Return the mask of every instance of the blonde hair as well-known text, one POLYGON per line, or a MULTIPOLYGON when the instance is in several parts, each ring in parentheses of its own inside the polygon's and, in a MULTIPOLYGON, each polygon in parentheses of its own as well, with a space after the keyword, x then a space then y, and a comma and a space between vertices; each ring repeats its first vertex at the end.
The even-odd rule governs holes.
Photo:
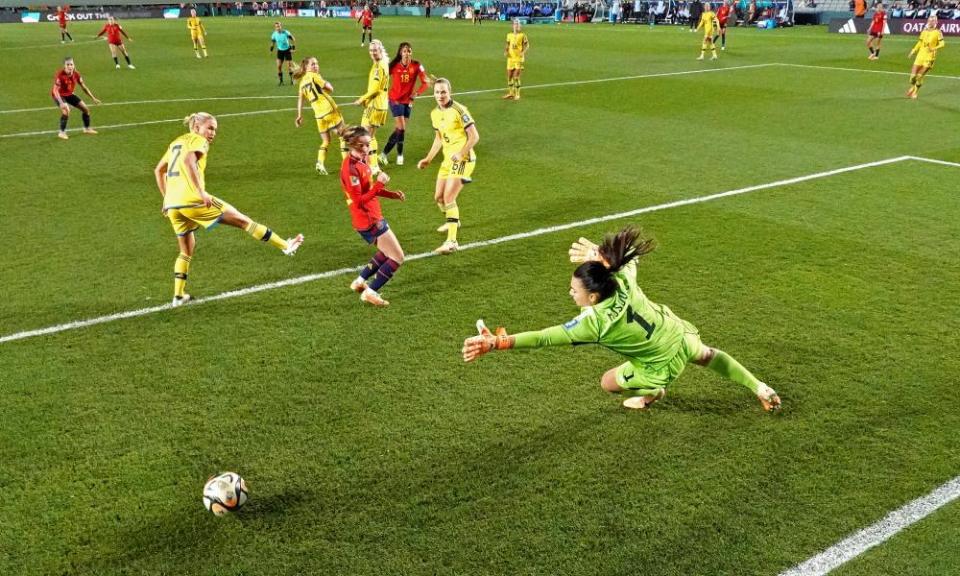
POLYGON ((210 121, 215 119, 214 115, 204 112, 196 112, 184 118, 183 122, 192 132, 196 126, 208 123, 210 121))
POLYGON ((317 59, 314 56, 310 56, 301 60, 300 64, 293 66, 292 78, 297 81, 301 80, 307 72, 308 65, 309 61, 317 59))
POLYGON ((447 79, 443 77, 439 77, 441 78, 436 78, 433 82, 434 86, 441 83, 446 85, 448 89, 448 90, 452 95, 452 86, 451 82, 447 79))
POLYGON ((379 46, 379 50, 382 59, 388 59, 389 57, 384 45, 379 39, 375 39, 370 42, 371 47, 375 46, 379 46))
POLYGON ((370 136, 370 132, 365 127, 359 126, 346 126, 341 137, 346 144, 352 149, 357 149, 357 141, 364 136, 370 136))

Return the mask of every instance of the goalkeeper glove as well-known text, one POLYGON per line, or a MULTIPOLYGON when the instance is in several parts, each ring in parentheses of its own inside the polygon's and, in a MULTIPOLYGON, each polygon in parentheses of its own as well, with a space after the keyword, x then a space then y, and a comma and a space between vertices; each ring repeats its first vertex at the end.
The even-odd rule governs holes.
POLYGON ((465 362, 470 362, 495 349, 500 350, 508 349, 512 347, 512 343, 504 327, 498 327, 495 333, 491 333, 482 320, 477 321, 478 336, 476 336, 465 339, 462 350, 463 357, 465 362))
POLYGON ((585 238, 581 237, 578 241, 574 242, 569 250, 570 261, 574 263, 581 263, 601 260, 598 245, 585 238))

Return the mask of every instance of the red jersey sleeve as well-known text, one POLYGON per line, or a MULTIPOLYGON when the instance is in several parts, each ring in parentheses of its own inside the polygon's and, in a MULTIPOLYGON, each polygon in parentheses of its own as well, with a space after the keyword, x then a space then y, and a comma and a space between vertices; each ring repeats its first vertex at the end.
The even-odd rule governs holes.
POLYGON ((425 67, 417 61, 416 63, 418 70, 418 77, 420 81, 420 85, 416 93, 417 96, 421 95, 427 88, 429 82, 429 78, 426 73, 425 67))

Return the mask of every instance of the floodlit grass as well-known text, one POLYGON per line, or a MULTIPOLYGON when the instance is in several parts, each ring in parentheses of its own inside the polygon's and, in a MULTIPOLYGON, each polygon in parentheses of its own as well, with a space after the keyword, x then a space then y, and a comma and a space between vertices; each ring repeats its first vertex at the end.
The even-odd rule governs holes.
MULTIPOLYGON (((776 574, 957 475, 957 273, 960 268, 955 167, 903 162, 407 263, 385 289, 389 309, 364 308, 340 277, 0 345, 0 574, 776 574), (597 348, 497 353, 465 366, 458 351, 478 316, 514 331, 544 327, 573 317, 566 249, 580 234, 596 238, 627 223, 641 224, 661 245, 640 266, 640 283, 648 294, 699 327, 705 342, 727 350, 782 394, 784 414, 765 415, 748 391, 692 366, 651 413, 629 413, 598 387, 599 375, 622 359, 597 348), (239 514, 219 520, 202 509, 200 489, 209 474, 234 469, 247 479, 252 499, 239 514)), ((917 103, 903 99, 907 76, 775 65, 781 63, 905 72, 908 41, 890 37, 879 62, 867 62, 862 40, 828 35, 823 29, 733 30, 719 63, 697 62, 698 36, 674 27, 533 26, 522 101, 502 102, 504 25, 382 18, 375 28, 390 50, 407 40, 432 74, 448 77, 476 118, 481 138, 475 182, 461 196, 464 243, 905 155, 960 161, 955 78, 929 78, 917 103), (577 81, 722 69, 731 70, 591 83, 577 81)), ((161 210, 151 171, 169 142, 185 130, 174 120, 201 109, 222 117, 207 169, 208 189, 283 235, 306 234, 303 250, 290 260, 232 228, 200 233, 188 289, 197 297, 364 263, 372 252, 352 230, 336 177, 318 177, 312 169, 319 138, 311 125, 295 130, 292 109, 296 102, 291 86, 278 87, 268 42, 272 19, 207 19, 209 60, 194 59, 184 21, 126 21, 136 70, 114 70, 104 43, 82 43, 100 28, 91 23, 71 26, 77 45, 42 47, 59 39, 54 24, 0 26, 0 111, 48 106, 52 74, 67 53, 104 103, 194 98, 198 101, 94 107, 94 125, 140 124, 60 141, 52 134, 0 138, 0 206, 6 241, 0 267, 0 336, 168 302, 177 243, 161 210), (272 99, 198 100, 240 96, 277 96, 272 99)), ((436 167, 415 170, 432 139, 427 98, 416 103, 403 167, 386 167, 407 202, 383 201, 384 212, 409 255, 428 252, 443 240, 434 230, 442 220, 431 200, 436 167)), ((838 574, 942 574, 960 571, 960 558, 948 535, 958 508, 954 504, 841 569, 838 574)), ((301 57, 314 54, 344 103, 364 89, 370 60, 350 22, 289 20, 301 57)), ((57 129, 53 105, 42 111, 0 114, 0 136, 57 129)), ((934 73, 960 74, 948 46, 934 73)), ((359 122, 359 108, 345 106, 347 121, 359 122)))

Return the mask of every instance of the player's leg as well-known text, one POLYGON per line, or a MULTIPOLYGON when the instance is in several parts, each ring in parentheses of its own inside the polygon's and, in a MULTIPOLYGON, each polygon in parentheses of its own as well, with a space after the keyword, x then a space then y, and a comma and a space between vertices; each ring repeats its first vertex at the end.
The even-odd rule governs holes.
POLYGON ((700 60, 703 60, 704 58, 707 47, 707 39, 705 36, 701 44, 701 51, 699 57, 696 59, 700 60))
POLYGON ((283 61, 279 55, 279 50, 278 53, 278 57, 276 62, 277 64, 277 70, 279 81, 279 85, 283 85, 283 70, 282 72, 283 61))
POLYGON ((613 394, 620 394, 628 397, 623 401, 623 406, 632 409, 645 409, 665 396, 666 392, 665 388, 649 382, 640 370, 629 361, 614 368, 609 369, 602 375, 600 384, 603 390, 613 394))
POLYGON ((132 64, 132 63, 125 45, 122 42, 119 46, 119 49, 123 55, 127 64, 128 68, 132 69, 136 68, 132 64))
POLYGON ((725 50, 726 36, 726 26, 722 26, 720 30, 721 48, 721 50, 725 50))
POLYGON ((118 69, 120 68, 120 63, 119 65, 117 50, 117 46, 111 43, 108 43, 109 49, 113 60, 115 64, 115 68, 118 69))
POLYGON ((394 118, 395 124, 394 130, 389 137, 386 145, 383 150, 383 154, 386 158, 397 144, 399 139, 399 135, 401 131, 402 105, 392 101, 390 101, 389 106, 391 114, 394 118))
POLYGON ((397 119, 398 129, 399 130, 397 142, 397 165, 403 165, 404 161, 403 152, 404 152, 405 136, 406 125, 412 109, 410 105, 405 105, 403 112, 397 119))
POLYGON ((186 293, 186 286, 189 270, 194 252, 196 242, 194 230, 182 234, 178 234, 177 239, 178 239, 179 253, 174 265, 174 293, 172 302, 173 306, 177 306, 187 302, 191 299, 190 295, 186 293))
POLYGON ((514 100, 520 100, 521 81, 521 77, 523 70, 523 64, 520 64, 515 71, 514 82, 514 100))
POLYGON ((205 43, 205 36, 201 34, 199 37, 199 45, 204 57, 208 57, 208 54, 207 49, 205 43))
POLYGON ((932 67, 933 66, 921 66, 917 74, 914 92, 912 97, 916 98, 924 82, 925 77, 932 67))
POLYGON ((378 174, 380 170, 379 165, 380 160, 378 142, 376 138, 376 131, 379 125, 376 124, 378 111, 369 106, 364 112, 361 122, 361 126, 369 131, 370 137, 370 149, 367 159, 367 163, 370 167, 373 174, 378 174))
POLYGON ((368 289, 378 292, 393 276, 402 264, 404 260, 404 254, 399 242, 392 230, 388 229, 378 237, 376 241, 376 245, 378 249, 378 254, 382 256, 382 261, 372 276, 373 278, 368 285, 368 289))
POLYGON ((69 138, 66 132, 67 125, 70 114, 70 105, 65 101, 58 107, 61 114, 59 121, 59 127, 58 138, 65 140, 69 138))
POLYGON ((327 175, 328 173, 325 167, 325 162, 331 139, 330 140, 329 130, 320 132, 321 140, 321 144, 318 150, 316 166, 317 172, 321 175, 327 175))
POLYGON ((707 368, 723 377, 749 388, 758 398, 766 411, 774 411, 780 409, 780 400, 775 391, 757 378, 734 358, 721 350, 707 346, 701 343, 699 351, 691 358, 691 362, 707 368))
POLYGON ((448 177, 443 179, 443 190, 442 194, 443 208, 446 220, 446 229, 447 237, 445 242, 434 251, 441 254, 449 254, 459 249, 457 238, 460 222, 460 215, 457 200, 464 183, 459 174, 462 170, 462 166, 466 164, 466 160, 453 164, 448 177))
POLYGON ((507 93, 503 97, 503 99, 513 99, 513 72, 510 60, 508 59, 506 74, 507 78, 507 93))
POLYGON ((337 135, 338 136, 340 149, 341 149, 342 159, 346 159, 350 152, 349 147, 343 137, 346 128, 341 118, 334 128, 333 128, 337 135))
POLYGON ((97 132, 90 127, 91 119, 90 110, 86 104, 86 103, 78 99, 76 105, 77 108, 81 111, 82 117, 83 127, 84 125, 83 132, 86 134, 97 134, 97 132))
POLYGON ((881 45, 883 37, 881 33, 876 39, 874 50, 874 55, 875 59, 879 59, 881 45))
POLYGON ((296 252, 303 240, 302 233, 288 240, 282 238, 264 225, 255 222, 231 206, 227 206, 220 219, 221 222, 227 225, 242 229, 254 238, 270 244, 272 246, 281 250, 288 255, 292 255, 296 252))

